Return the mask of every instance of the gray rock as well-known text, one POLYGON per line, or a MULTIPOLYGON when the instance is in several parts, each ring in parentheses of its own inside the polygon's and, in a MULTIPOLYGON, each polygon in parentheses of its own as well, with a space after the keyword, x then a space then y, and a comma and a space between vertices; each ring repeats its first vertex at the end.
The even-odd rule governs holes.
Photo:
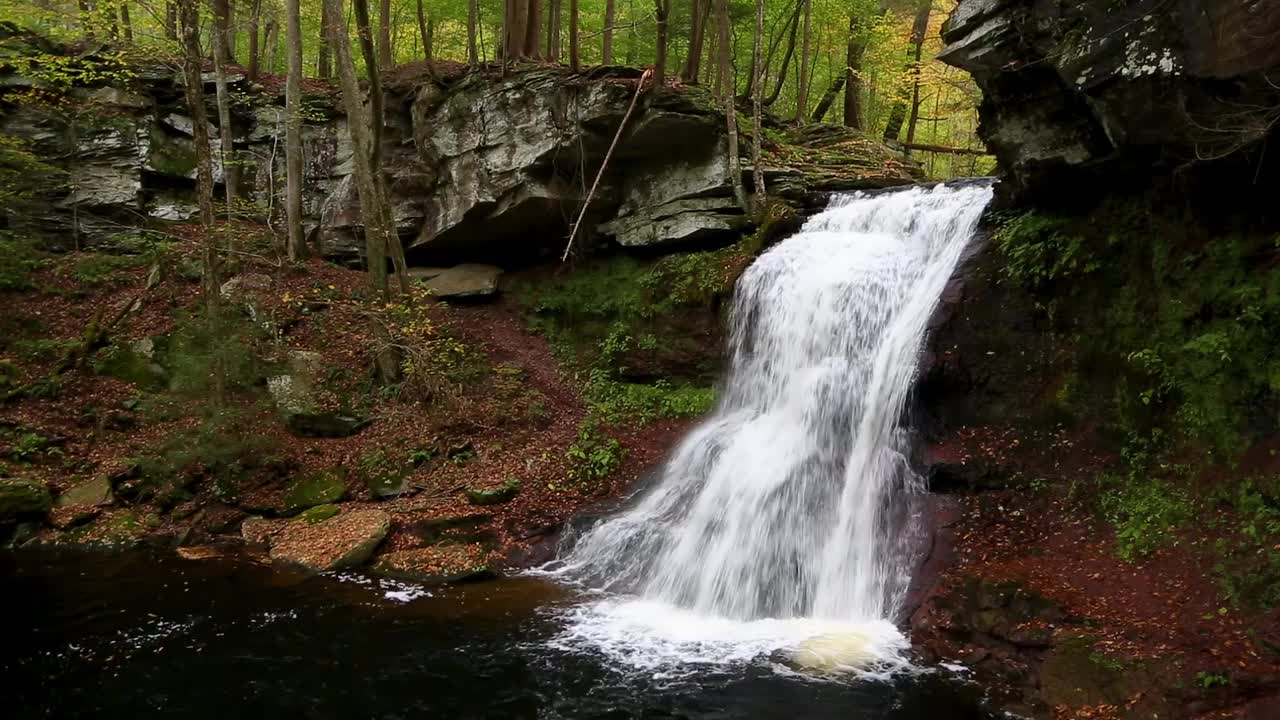
MULTIPOLYGON (((445 269, 428 268, 419 273, 419 280, 428 288, 433 296, 445 300, 474 299, 492 296, 498 292, 498 281, 504 270, 495 266, 478 264, 464 264, 445 269)), ((408 274, 413 278, 413 270, 408 274)))
POLYGON ((111 483, 108 477, 104 475, 83 482, 71 488, 58 497, 56 503, 57 507, 80 506, 94 507, 111 504, 114 500, 111 483))
POLYGON ((390 515, 378 510, 357 510, 343 513, 322 522, 312 523, 301 520, 291 521, 271 539, 270 558, 276 563, 322 572, 357 567, 368 561, 390 530, 390 515))

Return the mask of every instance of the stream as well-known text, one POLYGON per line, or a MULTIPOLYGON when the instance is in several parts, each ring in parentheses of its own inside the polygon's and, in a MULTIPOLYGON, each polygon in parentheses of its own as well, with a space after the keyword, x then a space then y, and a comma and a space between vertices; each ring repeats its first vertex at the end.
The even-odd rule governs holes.
POLYGON ((527 577, 434 590, 352 572, 308 578, 283 575, 259 564, 238 559, 184 560, 167 553, 137 551, 119 555, 87 554, 41 550, 0 555, 0 590, 5 598, 0 676, 5 678, 7 705, 26 717, 165 717, 225 718, 229 711, 244 717, 371 718, 801 718, 966 720, 996 716, 979 708, 977 687, 945 669, 898 673, 889 679, 824 678, 798 673, 766 656, 707 667, 692 665, 640 669, 588 648, 566 647, 562 639, 573 612, 586 598, 544 581, 527 577))

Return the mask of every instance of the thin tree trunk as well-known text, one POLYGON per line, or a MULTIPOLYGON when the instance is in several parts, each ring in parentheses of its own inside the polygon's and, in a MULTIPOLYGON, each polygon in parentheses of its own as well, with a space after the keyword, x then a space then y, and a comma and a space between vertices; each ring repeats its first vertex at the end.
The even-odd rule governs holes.
POLYGON ((655 0, 656 38, 655 87, 661 88, 665 83, 665 73, 668 50, 669 20, 671 0, 655 0))
POLYGON ((809 66, 810 56, 812 0, 803 0, 804 6, 803 35, 797 92, 796 113, 793 121, 799 125, 805 121, 808 100, 810 70, 809 66))
MULTIPOLYGON (((179 39, 178 30, 178 8, 177 3, 173 0, 167 0, 165 6, 165 14, 164 21, 165 35, 168 39, 176 41, 179 39)), ((81 7, 85 6, 81 0, 81 7)))
POLYGON ((548 11, 545 57, 549 62, 557 62, 560 56, 561 42, 562 0, 550 0, 548 11))
POLYGON ((866 47, 866 42, 856 14, 851 14, 849 21, 848 38, 846 50, 846 68, 845 72, 843 124, 848 128, 863 129, 861 106, 862 76, 862 60, 866 47))
POLYGON ((261 0, 251 0, 251 9, 249 33, 248 62, 248 76, 251 81, 257 81, 260 71, 260 50, 261 0))
MULTIPOLYGON (((803 5, 803 0, 797 3, 795 11, 790 19, 788 40, 782 64, 778 74, 777 82, 774 89, 770 95, 763 103, 767 106, 772 106, 778 99, 785 84, 787 73, 794 54, 798 32, 800 16, 803 5)), ((767 66, 759 79, 763 82, 767 82, 767 66)))
MULTIPOLYGON (((239 195, 239 164, 235 153, 230 105, 230 97, 225 68, 226 58, 230 57, 230 52, 226 46, 227 35, 222 32, 215 32, 213 57, 220 143, 220 157, 223 170, 225 195, 228 214, 232 210, 235 200, 239 195)), ((228 4, 225 0, 218 0, 213 7, 225 10, 228 4)))
POLYGON ((434 34, 434 18, 426 19, 422 0, 417 0, 416 7, 416 16, 423 49, 423 53, 427 64, 428 73, 434 78, 433 56, 434 34))
POLYGON ((570 0, 570 23, 569 27, 570 53, 570 67, 573 72, 579 72, 581 68, 581 61, 579 37, 579 0, 570 0))
MULTIPOLYGON (((383 247, 390 257, 395 268, 401 291, 407 294, 409 290, 407 270, 404 252, 391 215, 389 197, 381 167, 381 158, 385 119, 384 102, 380 75, 371 38, 367 0, 353 0, 362 55, 364 60, 369 96, 369 133, 370 139, 368 155, 371 166, 373 187, 376 192, 377 203, 373 206, 382 217, 380 221, 385 228, 386 240, 383 247)), ((385 260, 382 272, 385 276, 385 260)))
POLYGON ((763 139, 762 114, 762 104, 767 67, 761 60, 764 25, 764 0, 756 0, 756 15, 753 50, 753 55, 756 60, 757 74, 752 98, 753 114, 753 178, 754 206, 757 212, 763 209, 766 197, 766 191, 763 170, 762 143, 763 139))
POLYGON ((688 84, 697 84, 699 78, 707 18, 710 12, 710 0, 691 0, 691 16, 689 46, 685 64, 681 74, 682 80, 688 84))
POLYGON ((78 23, 86 40, 92 42, 95 38, 94 23, 92 17, 93 10, 89 4, 88 0, 77 0, 78 10, 78 23))
MULTIPOLYGON (((922 48, 932 7, 932 0, 919 0, 911 31, 908 60, 903 70, 912 77, 913 87, 918 89, 919 66, 922 55, 922 48)), ((896 96, 882 137, 886 140, 898 141, 902 127, 908 113, 908 105, 905 93, 899 92, 896 96)))
POLYGON ((391 27, 391 7, 390 0, 380 0, 379 13, 378 51, 377 56, 378 65, 380 69, 388 69, 392 66, 391 27))
POLYGON ((287 248, 288 259, 296 261, 306 256, 305 238, 302 226, 303 209, 302 204, 303 168, 302 145, 302 120, 301 113, 303 66, 302 39, 300 20, 300 0, 286 0, 286 14, 288 69, 286 92, 286 210, 288 231, 287 248))
POLYGON ((811 117, 811 121, 817 123, 822 122, 825 116, 834 102, 835 97, 840 93, 841 89, 845 87, 848 75, 847 73, 838 75, 831 85, 821 98, 811 117))
POLYGON ((745 213, 750 209, 742 181, 741 167, 738 143, 737 114, 734 99, 735 86, 730 75, 730 23, 728 11, 728 0, 715 0, 717 13, 718 77, 717 83, 721 90, 721 98, 726 118, 728 151, 727 156, 728 166, 727 170, 733 189, 735 198, 745 213))
POLYGON ((468 34, 467 41, 468 63, 472 66, 478 65, 479 57, 477 43, 477 29, 479 20, 478 15, 478 4, 479 0, 468 0, 468 21, 467 28, 468 34))
POLYGON ((333 20, 328 2, 323 2, 321 10, 321 28, 317 56, 317 76, 323 79, 328 79, 332 77, 332 70, 330 40, 330 31, 333 20))
POLYGON ((614 27, 616 15, 615 0, 606 0, 602 38, 602 64, 609 65, 613 63, 613 49, 614 27))
MULTIPOLYGON (((386 261, 393 232, 385 194, 379 191, 379 177, 372 153, 376 140, 371 136, 370 127, 376 124, 366 110, 356 73, 342 12, 342 0, 324 0, 330 7, 330 14, 335 20, 332 26, 331 44, 352 143, 354 177, 360 201, 366 242, 366 251, 372 287, 385 303, 389 298, 386 261)), ((375 319, 373 325, 376 343, 375 363, 381 382, 392 383, 398 379, 400 368, 399 359, 388 341, 387 330, 375 319)), ((366 63, 376 76, 376 60, 370 42, 366 63)), ((359 6, 362 0, 356 0, 357 18, 363 15, 366 23, 368 19, 367 5, 361 13, 359 6)))
POLYGON ((264 44, 268 50, 267 71, 274 73, 277 67, 278 35, 278 20, 274 17, 269 17, 267 21, 264 37, 264 44))
POLYGON ((132 44, 134 39, 133 34, 133 28, 131 20, 129 5, 126 0, 121 0, 119 9, 121 26, 122 26, 124 41, 128 44, 132 44))
POLYGON ((192 132, 196 161, 198 215, 204 230, 202 257, 204 266, 203 289, 207 306, 211 312, 216 312, 219 304, 220 290, 218 279, 217 254, 211 229, 214 221, 212 160, 210 152, 210 140, 207 129, 208 123, 201 72, 203 61, 200 51, 199 32, 199 11, 195 0, 177 0, 177 20, 180 26, 183 55, 183 71, 186 105, 192 120, 192 132))

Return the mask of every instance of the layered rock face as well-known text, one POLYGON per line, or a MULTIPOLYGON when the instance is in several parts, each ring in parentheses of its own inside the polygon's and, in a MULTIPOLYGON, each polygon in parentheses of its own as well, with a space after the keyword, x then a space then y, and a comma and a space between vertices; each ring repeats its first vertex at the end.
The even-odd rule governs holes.
MULTIPOLYGON (((513 262, 560 250, 635 95, 638 70, 606 68, 589 77, 553 67, 499 74, 487 71, 470 72, 438 84, 425 78, 398 80, 386 93, 382 168, 386 172, 397 226, 413 260, 432 263, 474 260, 513 262)), ((69 171, 68 191, 53 201, 54 211, 37 220, 45 230, 92 245, 127 245, 141 219, 182 221, 194 215, 195 149, 180 82, 168 69, 140 69, 127 90, 114 87, 76 88, 76 112, 54 112, 18 103, 0 118, 0 132, 29 139, 43 156, 57 158, 69 171)), ((579 234, 583 242, 609 241, 624 247, 673 247, 733 240, 748 222, 734 199, 728 171, 725 120, 709 93, 695 87, 642 92, 594 193, 579 234)), ((352 180, 351 142, 334 92, 314 87, 306 99, 303 139, 305 232, 324 256, 357 260, 363 248, 360 207, 352 180)), ((233 72, 229 80, 239 99, 234 108, 236 154, 246 198, 279 220, 285 179, 283 100, 280 95, 233 72)), ((855 157, 798 168, 779 163, 766 169, 776 192, 795 200, 820 190, 885 187, 915 181, 919 170, 883 145, 845 134, 821 137, 823 146, 836 143, 855 157)), ((216 127, 212 128, 215 183, 224 180, 216 127)))
POLYGON ((1126 177, 1129 170, 1150 176, 1158 172, 1201 170, 1215 160, 1239 161, 1257 168, 1280 113, 1280 0, 1139 0, 1127 3, 1026 0, 962 0, 944 26, 942 60, 971 72, 983 91, 981 133, 1018 191, 1045 194, 1057 189, 1083 189, 1083 182, 1126 177))

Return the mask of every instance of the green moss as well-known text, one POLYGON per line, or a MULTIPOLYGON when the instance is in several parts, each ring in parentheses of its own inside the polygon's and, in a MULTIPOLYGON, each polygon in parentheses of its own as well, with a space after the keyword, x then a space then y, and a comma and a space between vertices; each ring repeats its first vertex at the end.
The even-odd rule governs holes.
POLYGON ((340 510, 339 506, 332 504, 323 504, 308 509, 299 514, 296 519, 300 520, 309 524, 316 524, 333 517, 339 514, 340 510))
POLYGON ((83 286, 95 287, 120 281, 119 273, 137 267, 145 261, 137 256, 126 256, 101 253, 85 253, 76 260, 71 270, 71 277, 83 286))
POLYGON ((287 489, 284 500, 286 513, 292 514, 302 510, 320 505, 334 503, 342 499, 346 493, 345 479, 341 470, 331 469, 302 476, 294 480, 287 489))
POLYGON ((16 478, 0 478, 0 522, 9 522, 22 515, 46 513, 52 506, 52 496, 44 483, 37 480, 16 478))
POLYGON ((28 290, 32 287, 31 276, 44 263, 43 254, 37 251, 32 243, 14 238, 6 233, 0 233, 0 291, 28 290))
POLYGON ((152 129, 148 163, 151 169, 158 173, 175 177, 193 177, 196 170, 197 160, 193 143, 189 139, 171 137, 157 126, 152 129))
POLYGON ((471 504, 483 506, 499 504, 507 502, 514 498, 519 491, 521 484, 517 478, 510 478, 495 486, 468 486, 464 488, 464 493, 471 504))

